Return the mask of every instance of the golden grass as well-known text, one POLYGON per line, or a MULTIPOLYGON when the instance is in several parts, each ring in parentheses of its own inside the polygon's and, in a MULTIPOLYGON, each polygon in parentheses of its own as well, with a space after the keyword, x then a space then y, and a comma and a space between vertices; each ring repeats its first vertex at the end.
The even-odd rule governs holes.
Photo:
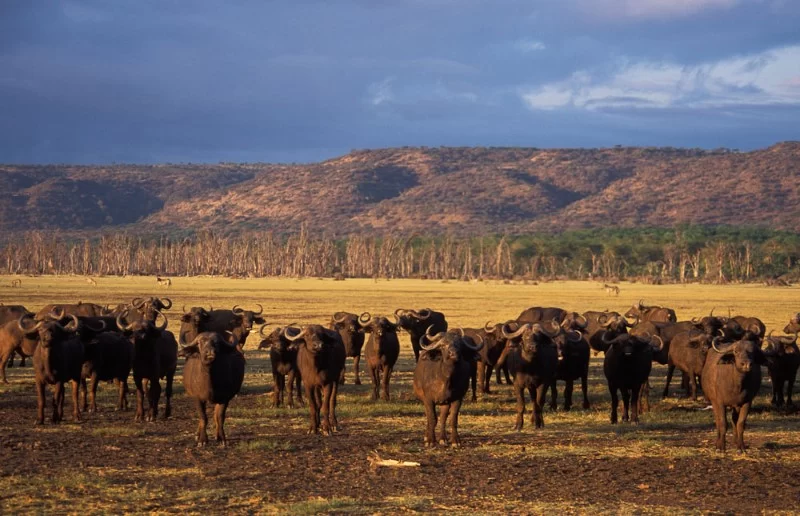
MULTIPOLYGON (((472 327, 516 317, 527 306, 560 306, 578 311, 611 309, 623 312, 638 300, 673 307, 681 319, 707 314, 712 309, 756 316, 778 332, 800 308, 800 288, 773 289, 755 285, 706 286, 700 285, 653 286, 622 283, 620 297, 608 296, 599 282, 554 282, 535 285, 509 285, 498 282, 449 282, 414 280, 365 280, 275 279, 173 278, 172 288, 159 287, 153 278, 100 277, 96 287, 88 285, 82 277, 26 277, 22 289, 0 288, 0 303, 24 305, 34 311, 48 303, 85 301, 113 305, 135 297, 155 295, 173 299, 169 329, 177 330, 181 306, 252 307, 261 303, 269 323, 327 323, 331 313, 340 310, 390 315, 397 307, 438 309, 446 313, 451 326, 472 327)), ((459 430, 470 446, 461 452, 489 457, 534 459, 551 457, 653 459, 720 458, 712 448, 712 415, 698 403, 672 398, 660 402, 665 368, 657 365, 652 372, 651 411, 639 427, 608 424, 609 397, 602 372, 602 357, 593 357, 590 384, 591 410, 580 410, 581 394, 576 386, 571 413, 546 411, 544 430, 534 432, 529 421, 529 403, 522 435, 513 432, 514 397, 509 387, 492 385, 493 395, 463 404, 459 430)), ((190 465, 161 463, 159 469, 87 470, 74 474, 68 470, 39 471, 21 476, 3 468, 4 491, 16 494, 0 498, 0 512, 52 512, 70 504, 71 510, 95 512, 160 511, 159 500, 169 495, 154 479, 162 475, 179 478, 198 474, 190 465), (55 486, 44 500, 37 494, 43 485, 55 486)), ((401 335, 401 356, 391 383, 391 402, 372 402, 362 359, 362 386, 352 385, 352 362, 347 360, 348 382, 340 391, 338 415, 348 434, 375 436, 376 450, 388 456, 448 457, 452 450, 426 450, 422 447, 423 411, 410 391, 414 362, 407 336, 401 335)), ((232 401, 226 431, 234 441, 226 452, 236 464, 236 457, 278 453, 291 457, 314 449, 319 441, 286 440, 285 432, 301 436, 307 427, 307 408, 272 408, 272 379, 267 352, 257 351, 255 334, 247 345, 248 368, 242 395, 249 401, 232 401)), ((114 414, 115 390, 102 385, 97 396, 102 413, 88 416, 82 425, 71 424, 67 407, 67 423, 35 430, 42 439, 83 432, 100 439, 146 439, 165 454, 183 455, 193 436, 196 423, 194 409, 185 400, 179 374, 175 386, 177 430, 171 426, 131 426, 132 413, 114 414)), ((284 502, 251 487, 239 485, 233 510, 297 514, 467 510, 470 503, 447 504, 426 496, 400 496, 377 500, 356 494, 284 502)), ((730 452, 725 459, 788 466, 800 463, 800 417, 764 410, 750 414, 746 439, 752 446, 745 457, 730 452)), ((531 504, 489 494, 473 502, 483 512, 667 513, 673 510, 672 504, 544 501, 531 504)), ((35 407, 31 367, 8 369, 10 385, 0 385, 0 403, 10 397, 35 407)), ((218 509, 220 503, 234 503, 223 488, 183 489, 178 495, 177 507, 218 509)), ((756 405, 767 406, 771 389, 766 376, 756 405)), ((3 423, 0 405, 0 433, 19 431, 3 423)), ((0 285, 9 285, 10 278, 0 276, 0 285)))

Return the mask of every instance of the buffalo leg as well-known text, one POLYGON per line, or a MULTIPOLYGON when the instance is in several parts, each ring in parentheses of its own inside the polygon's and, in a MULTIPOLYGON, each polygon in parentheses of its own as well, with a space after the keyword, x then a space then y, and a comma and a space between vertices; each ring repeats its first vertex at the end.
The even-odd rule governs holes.
POLYGON ((566 382, 564 393, 564 411, 570 411, 571 409, 573 392, 574 384, 574 380, 569 378, 566 382))
POLYGON ((727 425, 726 410, 725 406, 718 404, 713 404, 712 406, 715 418, 715 424, 717 432, 716 447, 719 451, 725 452, 725 435, 727 431, 727 425))
POLYGON ((330 408, 330 412, 331 430, 334 432, 338 432, 339 428, 338 425, 338 421, 336 415, 336 408, 338 392, 338 384, 334 382, 331 388, 331 394, 329 402, 330 408))
POLYGON ((675 369, 675 365, 669 363, 666 380, 664 390, 662 395, 663 399, 668 397, 669 388, 675 369))
POLYGON ((354 375, 355 376, 354 383, 356 385, 361 385, 359 370, 360 356, 360 354, 353 357, 354 375))
POLYGON ((390 401, 389 386, 390 379, 393 369, 393 368, 389 366, 385 366, 384 369, 382 381, 383 391, 384 395, 383 399, 386 401, 390 401))
POLYGON ((80 379, 80 388, 82 396, 82 402, 83 410, 86 411, 88 410, 88 403, 87 398, 88 400, 87 394, 88 392, 87 381, 85 377, 80 379))
POLYGON ((80 422, 81 420, 80 408, 79 401, 79 380, 71 380, 72 392, 73 416, 73 421, 80 422))
MULTIPOLYGON (((99 381, 99 379, 96 372, 92 374, 91 382, 90 401, 90 405, 89 412, 97 412, 96 397, 96 393, 99 381)), ((86 410, 85 407, 85 400, 84 403, 84 410, 86 410)))
MULTIPOLYGON (((273 375, 274 384, 273 389, 273 407, 280 407, 283 403, 285 384, 285 375, 275 372, 273 375)), ((290 386, 290 393, 289 406, 293 408, 292 396, 291 385, 290 386)))
POLYGON ((631 414, 630 417, 630 421, 634 424, 639 425, 639 405, 641 389, 631 389, 631 395, 630 410, 631 414))
POLYGON ((329 436, 332 435, 330 417, 330 400, 332 392, 332 384, 328 384, 322 387, 321 417, 321 422, 323 435, 329 436))
POLYGON ((581 378, 581 387, 583 395, 583 409, 588 410, 591 406, 588 397, 588 363, 586 370, 581 378))
POLYGON ((447 445, 447 439, 446 424, 450 409, 450 404, 445 404, 440 406, 439 413, 439 419, 438 423, 439 427, 439 444, 443 445, 447 445))
POLYGON ((531 387, 529 388, 534 407, 532 421, 536 428, 542 428, 544 425, 543 412, 543 408, 545 404, 547 385, 542 383, 535 388, 531 387))
POLYGON ((53 406, 52 423, 59 423, 63 418, 63 411, 64 391, 65 387, 63 382, 55 382, 53 389, 53 406))
POLYGON ((450 430, 451 432, 449 441, 452 447, 460 447, 461 443, 458 433, 457 429, 458 425, 458 418, 462 401, 460 400, 456 400, 450 404, 450 430))
POLYGON ((737 449, 744 454, 745 450, 744 435, 746 420, 750 407, 750 403, 746 403, 738 410, 735 408, 732 409, 732 418, 736 435, 737 449))
POLYGON ((429 447, 434 447, 436 442, 435 437, 435 430, 437 419, 435 407, 435 404, 431 401, 424 400, 424 406, 426 417, 426 431, 424 441, 425 445, 429 447))
POLYGON ((609 384, 609 389, 611 397, 611 411, 610 420, 611 424, 616 424, 618 421, 618 407, 619 401, 618 396, 617 389, 615 385, 609 384))
POLYGON ((516 410, 517 412, 516 420, 514 428, 517 431, 521 431, 523 427, 523 421, 525 409, 525 397, 524 395, 525 391, 524 387, 514 384, 514 388, 517 400, 516 410))
POLYGON ((306 385, 306 395, 308 399, 309 412, 310 424, 308 432, 310 434, 319 433, 319 415, 317 403, 317 397, 315 392, 316 388, 306 385))
POLYGON ((174 372, 167 374, 166 378, 165 393, 165 403, 164 414, 163 418, 168 419, 171 415, 171 400, 173 392, 173 388, 174 372))
POLYGON ((134 376, 134 383, 136 388, 137 400, 137 404, 135 416, 135 421, 142 421, 144 416, 144 378, 134 376))
POLYGON ((623 403, 623 411, 622 422, 629 422, 629 416, 630 402, 631 394, 630 389, 626 388, 621 388, 621 395, 623 403))
POLYGON ((208 441, 207 432, 206 430, 208 422, 208 417, 206 411, 206 402, 196 398, 196 406, 199 418, 199 423, 197 437, 198 448, 206 445, 208 441))
MULTIPOLYGON (((480 361, 477 365, 477 380, 483 395, 489 393, 488 382, 486 382, 487 371, 488 365, 480 361)), ((491 373, 491 370, 488 371, 491 373)))
POLYGON ((46 393, 45 384, 44 382, 36 382, 37 402, 37 419, 36 424, 41 426, 44 422, 44 410, 46 393))
POLYGON ((225 420, 228 403, 216 404, 214 412, 216 439, 223 447, 227 446, 227 441, 224 429, 225 420))

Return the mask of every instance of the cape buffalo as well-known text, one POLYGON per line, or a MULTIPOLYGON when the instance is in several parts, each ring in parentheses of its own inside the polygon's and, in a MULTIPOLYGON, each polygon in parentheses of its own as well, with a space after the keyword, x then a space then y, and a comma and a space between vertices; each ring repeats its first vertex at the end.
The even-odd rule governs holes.
POLYGON ((402 309, 396 309, 395 314, 398 318, 398 325, 404 330, 409 333, 412 347, 415 357, 415 361, 419 361, 420 349, 420 340, 426 333, 428 327, 433 326, 432 332, 436 333, 448 331, 448 324, 443 313, 431 310, 429 307, 418 311, 402 309))
POLYGON ((622 421, 628 421, 630 408, 630 421, 638 425, 638 400, 643 385, 648 379, 652 365, 652 353, 662 350, 663 342, 656 336, 642 336, 623 334, 612 338, 604 338, 603 342, 605 346, 604 371, 611 396, 611 409, 610 422, 615 425, 618 421, 618 391, 621 392, 624 406, 622 421), (654 349, 653 342, 654 338, 660 345, 654 349))
POLYGON ((166 330, 167 320, 163 314, 159 313, 163 320, 163 324, 156 326, 153 322, 142 320, 127 324, 123 323, 124 313, 117 316, 117 324, 124 332, 134 346, 133 371, 134 381, 137 392, 137 407, 135 421, 142 421, 144 417, 144 397, 146 389, 148 400, 148 411, 146 419, 149 423, 156 420, 158 413, 158 405, 161 393, 160 378, 166 378, 164 420, 171 416, 171 402, 173 381, 176 370, 178 345, 173 334, 166 330))
POLYGON ((517 401, 517 414, 514 429, 518 431, 522 430, 525 407, 525 389, 529 391, 533 404, 533 413, 530 421, 537 429, 544 426, 542 413, 547 389, 555 379, 558 365, 558 351, 554 339, 560 331, 558 324, 554 319, 550 324, 529 323, 521 324, 514 332, 508 323, 502 329, 502 334, 507 340, 506 346, 499 360, 500 364, 509 361, 509 368, 514 379, 513 383, 517 401))
POLYGON ((64 386, 66 382, 72 382, 73 419, 80 422, 80 408, 78 402, 79 384, 84 354, 83 344, 75 335, 78 328, 78 319, 73 315, 70 323, 65 326, 53 318, 36 322, 33 326, 27 326, 26 320, 31 317, 27 314, 21 317, 17 323, 21 331, 27 334, 38 333, 38 344, 33 355, 33 359, 37 396, 37 417, 36 424, 44 424, 45 384, 53 385, 53 407, 52 422, 57 423, 63 420, 64 386))
POLYGON ((796 332, 793 337, 772 337, 771 332, 767 338, 768 344, 774 351, 767 357, 767 367, 772 383, 773 394, 771 404, 775 406, 780 407, 784 405, 784 385, 786 385, 786 406, 793 406, 792 397, 794 384, 800 364, 800 350, 797 345, 798 334, 796 332))
MULTIPOLYGON (((365 334, 363 328, 358 323, 358 315, 346 312, 336 312, 332 317, 329 328, 338 331, 344 344, 346 357, 353 357, 353 363, 355 378, 354 382, 357 386, 361 384, 359 370, 360 357, 365 338, 365 334)), ((343 369, 340 383, 345 383, 345 370, 343 369)))
MULTIPOLYGON (((280 407, 283 403, 285 390, 288 376, 288 406, 294 409, 294 388, 296 383, 298 404, 303 405, 301 385, 301 376, 297 364, 297 349, 299 344, 292 342, 284 336, 284 328, 276 327, 268 336, 264 332, 267 325, 263 325, 259 330, 262 340, 259 345, 258 349, 269 348, 273 379, 273 406, 280 407)), ((298 328, 288 328, 293 336, 299 332, 298 328)))
POLYGON ((341 337, 338 332, 319 325, 309 325, 300 328, 296 335, 289 331, 292 327, 285 328, 283 336, 292 342, 298 342, 297 363, 304 384, 309 407, 310 424, 308 434, 319 434, 321 423, 323 436, 339 430, 336 415, 336 400, 340 375, 345 363, 345 352, 341 337))
POLYGON ((183 373, 183 382, 187 395, 195 399, 199 418, 197 441, 200 447, 205 446, 208 441, 206 430, 208 419, 206 411, 208 403, 214 404, 214 418, 216 429, 216 439, 223 446, 228 445, 224 429, 227 408, 230 401, 241 389, 245 371, 245 357, 238 348, 239 341, 233 334, 229 334, 230 340, 226 341, 217 332, 203 332, 188 345, 181 348, 180 355, 186 357, 183 373))
POLYGON ((751 340, 742 340, 722 346, 719 338, 713 338, 712 349, 707 358, 702 372, 701 383, 705 395, 712 405, 717 433, 716 448, 724 452, 726 447, 725 436, 727 429, 727 407, 732 408, 732 418, 737 447, 742 452, 746 451, 743 437, 746 420, 752 401, 759 391, 761 384, 761 364, 772 352, 762 352, 757 343, 751 340))
POLYGON ((370 334, 365 350, 365 356, 372 380, 373 386, 372 400, 378 400, 379 385, 382 390, 382 400, 390 401, 389 388, 389 383, 392 372, 398 358, 400 350, 399 341, 397 335, 397 325, 392 323, 385 317, 373 317, 366 312, 360 315, 358 321, 365 332, 370 334))
POLYGON ((439 444, 450 444, 454 447, 461 446, 457 428, 460 407, 468 386, 472 368, 471 363, 477 360, 477 353, 481 347, 474 347, 465 337, 462 330, 443 331, 433 334, 433 324, 420 339, 419 346, 422 352, 416 365, 413 378, 413 389, 416 396, 423 404, 426 417, 426 430, 424 442, 427 447, 436 446, 436 434, 437 418, 439 425, 439 444), (450 435, 448 440, 446 429, 448 416, 450 420, 450 435), (436 405, 440 406, 438 417, 436 411, 436 405))

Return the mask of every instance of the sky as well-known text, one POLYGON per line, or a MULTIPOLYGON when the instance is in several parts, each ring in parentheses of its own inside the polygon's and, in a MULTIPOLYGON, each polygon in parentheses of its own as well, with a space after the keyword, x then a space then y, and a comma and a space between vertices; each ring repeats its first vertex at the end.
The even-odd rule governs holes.
POLYGON ((354 149, 412 146, 604 147, 618 145, 753 149, 800 137, 800 0, 239 0, 224 2, 216 0, 0 0, 0 163, 312 162, 343 155, 354 149))

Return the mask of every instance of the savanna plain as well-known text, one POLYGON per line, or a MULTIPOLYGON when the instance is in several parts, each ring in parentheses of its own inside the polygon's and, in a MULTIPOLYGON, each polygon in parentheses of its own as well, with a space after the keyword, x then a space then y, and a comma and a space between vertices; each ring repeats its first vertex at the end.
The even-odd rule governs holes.
MULTIPOLYGON (((400 334, 402 352, 390 386, 391 401, 371 401, 369 380, 362 359, 362 385, 353 384, 352 359, 347 360, 347 383, 340 389, 338 411, 341 431, 331 437, 307 435, 308 409, 272 407, 272 377, 267 351, 257 351, 258 335, 251 336, 245 349, 247 368, 243 390, 230 404, 226 428, 230 446, 224 449, 212 441, 206 448, 195 447, 197 419, 193 403, 184 394, 179 363, 171 418, 153 423, 134 423, 132 411, 115 413, 113 386, 102 385, 98 393, 99 413, 85 413, 82 423, 73 423, 68 395, 65 422, 34 427, 36 400, 31 366, 8 369, 10 383, 0 389, 0 513, 232 512, 237 513, 383 513, 445 511, 488 513, 792 513, 800 510, 800 412, 769 407, 771 388, 765 367, 763 385, 748 419, 746 454, 736 452, 729 430, 727 455, 713 449, 713 416, 703 403, 681 398, 680 381, 674 382, 670 398, 660 400, 667 368, 656 364, 651 374, 651 411, 641 416, 641 425, 609 424, 610 398, 602 370, 602 355, 592 357, 589 383, 591 408, 583 411, 577 387, 572 411, 545 409, 545 428, 536 431, 530 424, 530 401, 522 433, 513 432, 515 401, 510 386, 491 383, 492 392, 462 406, 459 428, 463 447, 427 449, 423 446, 424 411, 410 390, 414 361, 407 334, 400 334), (382 458, 420 462, 419 468, 372 467, 367 457, 375 450, 382 458)), ((175 305, 167 312, 170 330, 177 332, 182 305, 224 308, 262 304, 269 324, 327 323, 335 311, 392 315, 396 308, 431 308, 445 312, 451 327, 481 327, 485 322, 512 319, 529 306, 558 306, 577 311, 614 309, 623 312, 639 300, 674 308, 681 320, 714 312, 757 316, 778 333, 800 308, 800 288, 770 288, 757 285, 645 285, 622 283, 619 296, 609 296, 598 282, 550 282, 537 285, 423 280, 379 280, 174 278, 171 288, 159 286, 153 277, 100 277, 94 287, 81 277, 22 277, 22 288, 9 288, 12 277, 0 277, 0 303, 24 305, 34 311, 49 303, 82 301, 115 304, 140 296, 170 297, 175 305)))

